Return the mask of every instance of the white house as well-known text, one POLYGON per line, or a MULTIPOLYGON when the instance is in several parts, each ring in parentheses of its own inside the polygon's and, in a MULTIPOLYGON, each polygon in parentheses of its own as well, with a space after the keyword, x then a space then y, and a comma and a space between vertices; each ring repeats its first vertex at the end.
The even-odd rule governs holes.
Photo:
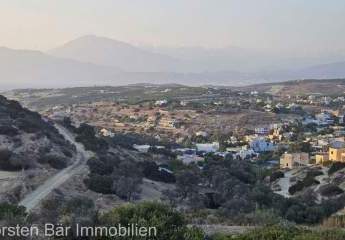
POLYGON ((194 154, 192 155, 186 154, 182 154, 184 155, 179 155, 178 154, 177 159, 181 161, 185 164, 187 164, 196 163, 204 160, 205 159, 201 157, 194 154))
POLYGON ((278 109, 282 109, 285 108, 285 105, 281 103, 279 103, 274 106, 278 109))
POLYGON ((207 137, 208 135, 208 133, 204 131, 199 131, 194 134, 197 136, 207 137))
POLYGON ((167 104, 168 102, 168 101, 164 99, 165 100, 157 100, 155 103, 156 106, 162 106, 167 104))
POLYGON ((305 118, 302 122, 302 125, 315 124, 319 124, 319 121, 310 117, 305 118))
POLYGON ((242 159, 244 159, 248 157, 252 157, 253 155, 257 155, 256 154, 253 149, 246 149, 245 148, 241 149, 237 154, 236 152, 236 156, 238 156, 242 159))
POLYGON ((301 109, 302 108, 298 105, 294 103, 290 103, 292 104, 289 104, 287 108, 294 112, 295 111, 297 111, 301 109))
POLYGON ((220 146, 219 147, 219 142, 215 142, 211 143, 201 144, 196 144, 197 150, 200 151, 208 153, 212 152, 216 152, 218 151, 220 146))
POLYGON ((328 96, 326 96, 322 98, 321 102, 326 105, 329 105, 332 100, 332 98, 328 96))
POLYGON ((267 127, 259 127, 255 128, 255 133, 261 135, 266 135, 269 133, 270 129, 267 127))
POLYGON ((264 138, 258 138, 251 140, 249 143, 250 148, 254 150, 256 152, 260 152, 273 151, 275 148, 274 144, 268 141, 264 138))
POLYGON ((180 101, 180 105, 183 106, 187 106, 188 102, 186 101, 180 101))
POLYGON ((134 149, 138 150, 138 151, 143 153, 147 153, 151 146, 149 145, 138 145, 134 144, 133 147, 134 149))
POLYGON ((318 114, 315 116, 317 121, 318 121, 318 125, 326 125, 333 124, 334 122, 334 120, 333 120, 331 115, 327 112, 323 112, 319 114, 318 114))

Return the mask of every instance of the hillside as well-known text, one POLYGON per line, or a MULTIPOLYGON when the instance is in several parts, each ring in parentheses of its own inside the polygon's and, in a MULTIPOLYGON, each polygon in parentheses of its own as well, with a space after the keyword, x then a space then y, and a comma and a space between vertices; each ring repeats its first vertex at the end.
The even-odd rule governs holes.
POLYGON ((17 102, 8 100, 4 97, 0 95, 0 177, 1 181, 0 199, 6 199, 10 197, 9 201, 17 201, 26 192, 33 188, 46 177, 59 169, 65 168, 71 163, 75 153, 74 147, 68 143, 52 124, 46 121, 37 113, 28 110, 24 108, 17 102), (14 182, 8 182, 8 176, 18 176, 10 180, 14 182), (18 194, 10 194, 15 190, 18 194), (26 181, 28 177, 31 181, 26 181))
POLYGON ((305 68, 298 71, 296 72, 299 76, 299 78, 310 78, 308 79, 317 78, 317 79, 324 78, 340 78, 345 76, 345 62, 341 61, 342 62, 336 62, 332 63, 315 65, 310 67, 305 68))
POLYGON ((199 87, 189 87, 182 85, 173 84, 167 85, 136 84, 136 85, 121 86, 115 87, 108 86, 90 87, 62 88, 64 89, 21 89, 9 91, 2 93, 7 97, 16 100, 24 104, 31 109, 40 110, 47 107, 51 107, 62 104, 67 105, 78 103, 84 103, 100 101, 124 101, 135 102, 147 100, 159 100, 163 98, 197 98, 207 93, 207 89, 199 87))
POLYGON ((344 94, 345 90, 345 79, 327 79, 319 80, 311 79, 309 80, 298 80, 282 82, 274 83, 257 84, 239 88, 241 90, 265 92, 270 94, 282 96, 289 95, 340 95, 344 94))

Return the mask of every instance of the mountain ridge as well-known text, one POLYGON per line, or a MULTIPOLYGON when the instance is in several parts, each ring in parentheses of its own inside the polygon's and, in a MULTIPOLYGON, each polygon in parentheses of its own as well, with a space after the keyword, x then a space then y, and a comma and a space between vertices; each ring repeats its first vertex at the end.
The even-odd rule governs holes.
POLYGON ((166 56, 162 54, 154 53, 138 48, 130 44, 120 41, 108 38, 95 36, 96 35, 87 35, 68 42, 59 47, 58 47, 47 52, 54 56, 68 58, 84 62, 88 62, 100 65, 118 67, 126 71, 133 72, 161 72, 172 71, 171 66, 176 65, 179 61, 169 56, 166 56))
MULTIPOLYGON (((180 63, 173 58, 168 58, 168 62, 163 61, 161 65, 150 63, 148 69, 145 64, 141 65, 139 71, 129 71, 120 67, 116 67, 116 61, 121 62, 122 65, 128 65, 128 61, 135 62, 134 66, 141 63, 150 62, 152 55, 145 55, 148 51, 141 50, 129 44, 107 38, 102 38, 94 36, 89 36, 76 39, 74 44, 79 42, 81 38, 85 42, 91 41, 92 45, 94 40, 105 42, 109 45, 111 49, 110 54, 103 59, 104 54, 108 52, 107 47, 103 48, 100 54, 100 60, 96 57, 94 62, 85 60, 81 61, 66 56, 58 57, 40 51, 17 49, 12 49, 4 47, 0 47, 0 88, 4 90, 16 88, 53 88, 101 85, 111 85, 115 86, 139 83, 147 83, 160 84, 175 83, 193 86, 208 85, 241 86, 270 82, 278 82, 297 79, 322 79, 341 78, 345 77, 345 61, 340 61, 332 63, 315 65, 304 68, 300 68, 291 70, 247 72, 228 69, 223 71, 181 71, 173 71, 169 69, 164 70, 160 67, 177 68, 180 63), (118 57, 112 58, 115 54, 114 45, 118 44, 134 51, 133 56, 127 55, 127 60, 118 57), (110 61, 114 58, 113 67, 108 64, 97 64, 94 63, 102 60, 110 61), (134 56, 138 51, 145 54, 138 58, 134 56), (147 60, 144 56, 149 56, 147 60), (153 69, 156 65, 158 69, 153 69)), ((88 52, 87 44, 80 46, 77 52, 88 52)), ((165 56, 166 55, 154 55, 154 59, 158 61, 157 57, 165 56)), ((91 51, 98 52, 99 46, 91 51)))

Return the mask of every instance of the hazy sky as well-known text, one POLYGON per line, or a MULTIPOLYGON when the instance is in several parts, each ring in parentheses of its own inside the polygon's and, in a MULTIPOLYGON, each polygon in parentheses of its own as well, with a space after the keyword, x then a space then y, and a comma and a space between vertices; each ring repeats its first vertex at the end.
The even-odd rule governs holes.
POLYGON ((46 50, 54 47, 74 38, 87 34, 92 34, 109 37, 137 44, 184 46, 203 46, 214 47, 235 46, 247 48, 266 49, 330 50, 345 49, 345 0, 0 0, 0 46, 46 50))

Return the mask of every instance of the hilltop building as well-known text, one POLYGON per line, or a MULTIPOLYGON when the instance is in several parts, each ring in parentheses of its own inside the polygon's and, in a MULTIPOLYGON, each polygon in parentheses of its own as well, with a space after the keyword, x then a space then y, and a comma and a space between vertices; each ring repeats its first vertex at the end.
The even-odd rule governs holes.
POLYGON ((329 148, 329 159, 330 161, 345 162, 345 143, 340 141, 334 141, 329 148))
POLYGON ((310 154, 301 152, 301 153, 284 153, 280 159, 280 167, 283 168, 287 168, 292 169, 300 167, 307 166, 309 163, 309 155, 310 154))

